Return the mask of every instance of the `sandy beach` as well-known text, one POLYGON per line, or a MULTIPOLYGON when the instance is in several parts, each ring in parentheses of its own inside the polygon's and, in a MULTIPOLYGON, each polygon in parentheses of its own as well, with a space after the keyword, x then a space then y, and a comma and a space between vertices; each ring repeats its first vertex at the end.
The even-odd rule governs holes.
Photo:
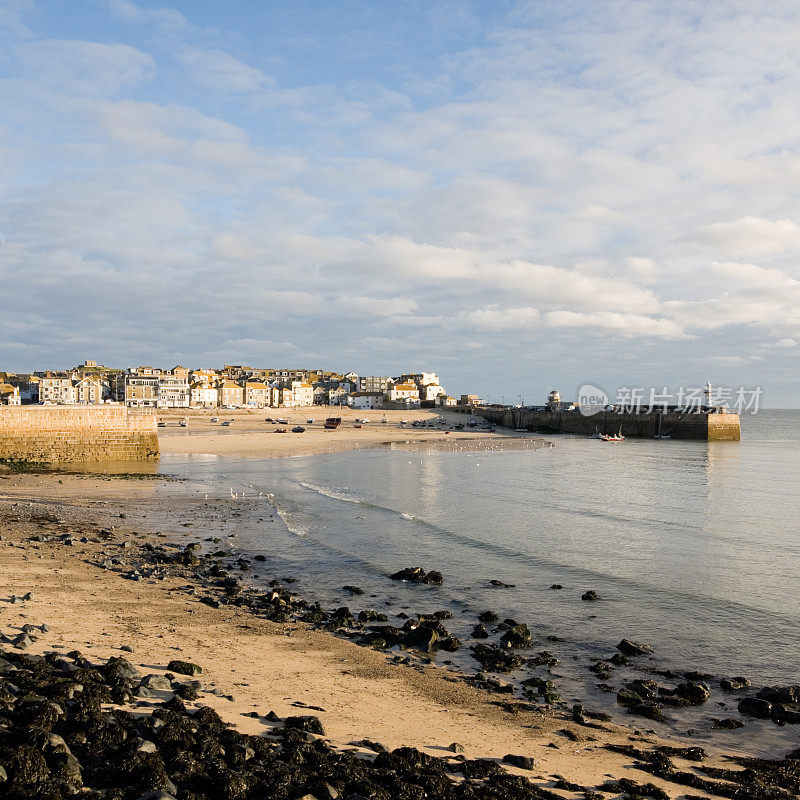
MULTIPOLYGON (((367 738, 391 749, 409 745, 435 756, 454 755, 447 747, 458 742, 467 757, 499 759, 510 753, 534 759, 532 771, 508 766, 510 772, 527 777, 553 797, 616 796, 583 794, 608 781, 625 779, 659 788, 663 797, 715 797, 714 793, 673 783, 638 768, 633 757, 607 748, 633 745, 645 749, 674 745, 655 736, 641 719, 626 727, 603 721, 574 722, 569 713, 548 711, 470 686, 448 671, 418 660, 409 665, 393 662, 391 657, 296 621, 277 624, 234 604, 214 608, 202 602, 203 582, 187 574, 143 570, 134 581, 130 575, 150 547, 165 545, 177 551, 198 539, 199 532, 185 526, 179 482, 165 514, 170 485, 156 476, 140 477, 1 473, 0 477, 0 630, 12 638, 27 624, 49 626, 25 651, 31 653, 79 651, 92 661, 124 655, 144 674, 163 674, 170 659, 181 658, 203 666, 201 695, 194 705, 208 705, 244 733, 263 734, 274 727, 263 718, 270 710, 279 716, 312 712, 323 721, 328 742, 340 749, 367 738), (30 601, 11 602, 31 591, 30 601)), ((450 444, 457 434, 401 429, 399 422, 291 436, 262 433, 260 417, 237 415, 234 434, 219 433, 213 423, 192 418, 189 429, 160 429, 165 452, 282 456, 381 445, 385 442, 450 444)), ((720 753, 709 752, 702 765, 739 769, 720 753)), ((463 434, 487 447, 502 446, 500 434, 463 434)), ((698 776, 697 762, 671 755, 675 768, 698 776)))
POLYGON ((165 425, 159 428, 159 440, 162 453, 199 454, 268 458, 309 455, 385 446, 417 448, 422 447, 449 449, 530 446, 541 444, 541 440, 529 435, 520 436, 504 429, 493 433, 466 427, 462 430, 454 430, 455 425, 466 426, 472 416, 450 412, 418 411, 359 411, 346 408, 311 407, 303 409, 219 410, 159 413, 159 419, 165 425), (343 421, 336 430, 326 430, 322 425, 328 416, 339 416, 343 421), (267 421, 267 417, 288 421, 282 425, 267 421), (305 433, 291 433, 294 426, 304 426, 305 433), (188 427, 180 427, 180 419, 188 420, 188 427), (370 420, 356 429, 357 420, 370 420), (413 422, 426 423, 425 427, 414 427, 413 422), (437 424, 439 419, 446 420, 446 425, 437 424), (286 433, 275 432, 286 427, 286 433))

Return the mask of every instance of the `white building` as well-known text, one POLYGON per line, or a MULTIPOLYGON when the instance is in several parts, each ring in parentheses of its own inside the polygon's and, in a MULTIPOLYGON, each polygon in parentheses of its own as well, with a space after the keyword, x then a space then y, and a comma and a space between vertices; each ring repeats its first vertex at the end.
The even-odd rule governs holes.
POLYGON ((431 402, 436 400, 441 395, 446 395, 445 390, 437 383, 432 383, 428 384, 423 384, 419 389, 420 400, 431 402))
POLYGON ((349 395, 348 400, 348 404, 355 409, 364 410, 371 410, 380 409, 385 406, 386 396, 383 392, 354 392, 349 395))
POLYGON ((75 383, 69 375, 62 374, 41 376, 39 383, 39 402, 46 405, 53 404, 72 404, 76 403, 76 396, 75 383))
POLYGON ((398 403, 414 404, 415 402, 418 405, 420 401, 420 394, 416 385, 410 382, 394 384, 388 391, 388 396, 390 401, 398 403))
POLYGON ((97 376, 86 376, 75 382, 75 402, 81 404, 101 404, 104 398, 109 396, 108 386, 97 376))
POLYGON ((300 381, 293 381, 291 385, 291 406, 312 406, 314 403, 314 391, 312 385, 308 383, 300 381))
POLYGON ((271 389, 268 383, 257 381, 249 381, 245 383, 245 390, 244 399, 245 405, 261 408, 269 406, 271 402, 271 389))
POLYGON ((190 394, 191 406, 212 407, 218 405, 218 391, 216 386, 209 384, 200 382, 196 382, 191 385, 190 394))
POLYGON ((167 374, 159 377, 157 406, 169 408, 187 408, 190 404, 190 390, 187 377, 183 375, 175 375, 167 374))

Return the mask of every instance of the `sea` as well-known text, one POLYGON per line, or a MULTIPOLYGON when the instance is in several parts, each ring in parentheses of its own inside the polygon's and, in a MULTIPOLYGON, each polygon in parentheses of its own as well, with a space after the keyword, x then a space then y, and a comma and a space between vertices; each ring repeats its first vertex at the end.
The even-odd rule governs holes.
POLYGON ((800 683, 800 410, 764 410, 742 417, 742 439, 739 443, 630 439, 618 444, 571 436, 532 437, 547 442, 541 447, 470 450, 410 449, 400 445, 303 457, 267 459, 163 455, 160 470, 184 477, 183 491, 236 508, 235 517, 206 529, 206 536, 235 534, 237 553, 267 557, 248 577, 254 584, 277 576, 294 578, 293 590, 330 608, 375 609, 400 626, 398 615, 448 610, 453 616, 444 624, 466 644, 458 653, 439 653, 436 663, 470 674, 481 668, 468 651, 477 614, 486 610, 528 625, 537 643, 526 654, 548 651, 560 662, 555 667, 513 674, 515 681, 534 674, 552 679, 563 700, 610 713, 620 720, 698 743, 706 740, 770 756, 798 746, 800 727, 747 719, 745 729, 721 732, 712 727, 713 718, 737 717, 737 698, 715 689, 704 707, 668 712, 668 724, 630 717, 616 703, 616 692, 628 679, 653 677, 672 687, 681 680, 668 672, 696 671, 719 677, 745 676, 756 686, 800 683), (587 669, 593 662, 611 656, 622 637, 651 645, 654 655, 619 669, 605 682, 587 669), (410 565, 441 571, 445 580, 440 588, 392 582, 387 575, 410 565), (351 598, 344 585, 360 586, 365 594, 351 598), (580 599, 588 589, 598 594, 596 603, 580 599))

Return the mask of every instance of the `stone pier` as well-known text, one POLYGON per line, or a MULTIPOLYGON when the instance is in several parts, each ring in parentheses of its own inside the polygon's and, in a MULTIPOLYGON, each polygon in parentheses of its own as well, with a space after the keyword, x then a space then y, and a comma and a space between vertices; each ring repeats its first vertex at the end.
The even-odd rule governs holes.
POLYGON ((122 406, 99 405, 95 406, 16 406, 0 407, 0 462, 13 462, 39 464, 55 467, 109 461, 124 462, 155 461, 160 457, 155 414, 133 412, 122 406))
POLYGON ((611 411, 585 416, 577 411, 547 411, 519 408, 478 407, 473 412, 494 424, 512 428, 552 434, 559 433, 589 436, 595 433, 615 434, 621 431, 625 437, 655 438, 661 436, 668 436, 673 439, 715 441, 740 441, 740 419, 737 413, 673 412, 654 412, 632 413, 611 411))

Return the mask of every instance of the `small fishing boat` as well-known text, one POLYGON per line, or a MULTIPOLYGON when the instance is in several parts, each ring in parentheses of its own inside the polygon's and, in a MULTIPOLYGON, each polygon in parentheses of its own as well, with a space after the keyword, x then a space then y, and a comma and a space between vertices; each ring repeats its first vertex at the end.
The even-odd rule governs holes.
POLYGON ((615 442, 624 441, 625 439, 620 428, 617 435, 602 433, 596 431, 592 438, 608 442, 615 442))

